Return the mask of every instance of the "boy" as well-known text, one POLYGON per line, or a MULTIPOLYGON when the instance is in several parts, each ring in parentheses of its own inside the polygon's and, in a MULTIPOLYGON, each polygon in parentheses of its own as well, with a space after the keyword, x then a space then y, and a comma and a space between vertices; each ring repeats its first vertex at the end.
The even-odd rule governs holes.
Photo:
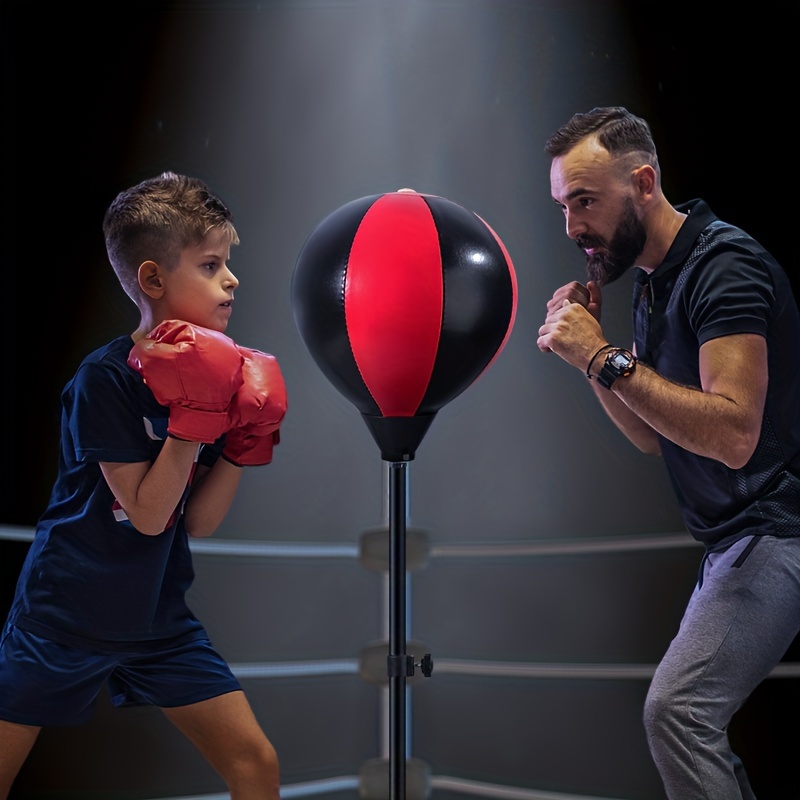
POLYGON ((233 800, 278 800, 279 770, 275 750, 259 726, 236 678, 209 642, 203 627, 184 603, 193 578, 188 536, 210 536, 222 521, 235 495, 243 466, 270 463, 286 406, 285 388, 276 360, 270 355, 239 347, 225 335, 238 281, 229 268, 230 247, 239 241, 229 210, 201 181, 167 172, 120 193, 106 212, 103 226, 109 259, 124 289, 140 310, 141 321, 133 335, 119 337, 87 357, 62 393, 61 445, 57 480, 19 578, 16 595, 0 640, 0 800, 5 799, 42 726, 79 724, 87 720, 104 682, 116 706, 148 704, 158 706, 224 779, 233 800))

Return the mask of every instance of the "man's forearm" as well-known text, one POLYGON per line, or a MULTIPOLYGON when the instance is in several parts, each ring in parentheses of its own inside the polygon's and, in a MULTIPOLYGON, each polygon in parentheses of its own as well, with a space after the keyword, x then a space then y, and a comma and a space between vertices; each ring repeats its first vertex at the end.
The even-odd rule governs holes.
POLYGON ((720 395, 672 383, 640 363, 632 375, 615 381, 610 391, 598 386, 596 392, 610 416, 631 441, 646 452, 660 452, 656 433, 693 453, 717 460, 732 468, 739 468, 748 460, 753 451, 740 443, 744 437, 739 435, 741 415, 735 402, 720 395), (655 440, 657 449, 648 448, 648 441, 655 440))

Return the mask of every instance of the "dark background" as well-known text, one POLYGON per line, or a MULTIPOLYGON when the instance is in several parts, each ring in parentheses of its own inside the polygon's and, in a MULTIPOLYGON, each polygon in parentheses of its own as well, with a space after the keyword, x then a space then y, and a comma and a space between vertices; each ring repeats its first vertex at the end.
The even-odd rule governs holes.
MULTIPOLYGON (((153 66, 199 17, 216 16, 221 22, 256 7, 247 3, 117 3, 99 7, 6 2, 2 5, 3 97, 4 419, 6 432, 0 525, 33 526, 47 499, 56 466, 59 392, 87 351, 136 326, 135 308, 120 290, 106 261, 100 224, 106 207, 121 188, 166 166, 156 155, 186 147, 185 164, 199 163, 200 145, 160 108, 153 85, 171 78, 153 66), (160 115, 167 121, 163 129, 147 122, 160 115)), ((595 2, 593 15, 585 14, 586 4, 568 1, 527 4, 569 15, 587 50, 558 52, 551 81, 568 89, 603 78, 591 105, 624 103, 650 120, 664 170, 665 192, 673 203, 703 196, 718 216, 751 232, 780 260, 800 295, 795 191, 800 175, 796 153, 798 2, 764 3, 734 10, 703 2, 595 2), (628 52, 607 51, 605 33, 593 28, 600 12, 623 20, 628 52), (615 95, 609 81, 615 70, 634 86, 615 95)), ((574 429, 573 458, 562 457, 561 470, 575 469, 574 452, 585 453, 580 470, 616 465, 598 486, 587 478, 582 502, 550 496, 551 505, 560 504, 566 535, 671 530, 678 517, 669 505, 669 489, 656 472, 646 473, 648 496, 640 482, 624 479, 642 473, 635 456, 617 455, 622 445, 589 416, 574 429), (621 520, 608 498, 622 490, 640 516, 621 520)), ((747 763, 760 800, 790 800, 800 795, 797 679, 765 681, 735 720, 731 733, 747 763)), ((565 98, 526 145, 533 172, 509 170, 496 193, 531 200, 531 226, 558 227, 558 218, 535 219, 548 201, 543 137, 576 108, 565 98)), ((178 61, 186 73, 222 74, 236 52, 223 23, 213 47, 183 48, 178 61)), ((306 194, 273 204, 273 211, 288 218, 306 212, 297 228, 310 234, 311 223, 336 206, 336 193, 306 194)), ((0 541, 0 611, 6 608, 26 545, 0 541)), ((666 559, 675 581, 663 585, 665 595, 680 586, 663 615, 665 634, 678 614, 694 562, 679 566, 666 559)), ((198 85, 209 127, 230 109, 233 86, 198 85)), ((444 14, 489 8, 531 19, 523 2, 472 3, 438 2, 444 14)), ((524 235, 513 215, 485 214, 517 256, 524 235)), ((517 339, 508 347, 511 360, 523 334, 527 353, 539 320, 521 303, 517 339)), ((426 471, 451 418, 444 416, 434 427, 414 469, 426 471)), ((572 404, 573 385, 560 376, 548 384, 553 404, 572 404)), ((296 9, 307 14, 323 3, 278 2, 259 5, 284 17, 296 9)), ((520 360, 502 386, 525 394, 528 363, 520 360)), ((345 539, 353 530, 343 502, 338 530, 335 515, 324 536, 345 539)), ((301 497, 310 490, 314 475, 297 465, 295 491, 301 497)), ((234 195, 234 214, 248 226, 247 210, 238 193, 221 191, 224 198, 234 195)), ((425 482, 417 509, 433 508, 433 480, 425 482)), ((466 185, 446 182, 433 188, 458 200, 466 185)), ((530 263, 515 260, 522 283, 536 283, 530 263)), ((503 449, 496 449, 486 471, 503 474, 503 449)), ((506 486, 524 485, 509 454, 506 486)), ((455 421, 468 420, 473 407, 454 402, 455 421)), ((290 392, 297 413, 288 423, 300 425, 304 399, 290 392)), ((550 275, 535 299, 539 304, 557 284, 550 275)), ((244 514, 222 537, 241 538, 244 514)), ((439 476, 442 498, 454 487, 444 469, 439 476)), ((266 535, 280 540, 293 535, 276 524, 266 535)), ((447 603, 428 585, 429 608, 447 603)), ((394 187, 365 181, 363 194, 394 187)), ((521 127, 529 113, 524 96, 518 98, 521 127)), ((362 444, 375 457, 367 437, 345 448, 351 454, 362 444)), ((359 4, 333 1, 328 6, 347 12, 359 4)), ((423 689, 450 702, 447 687, 423 689)), ((303 777, 303 767, 289 761, 289 776, 303 777)), ((469 397, 484 398, 490 390, 483 382, 469 397)), ((655 659, 663 645, 658 639, 646 657, 655 659)), ((350 185, 341 192, 342 203, 353 195, 350 185)), ((325 399, 327 387, 319 385, 314 391, 325 399)), ((573 402, 582 409, 588 396, 573 402)), ((285 248, 294 253, 299 239, 285 248)))
MULTIPOLYGON (((12 457, 3 461, 2 519, 11 524, 32 524, 47 498, 48 480, 31 483, 30 474, 54 475, 57 422, 54 398, 90 345, 103 343, 108 333, 135 328, 135 309, 118 288, 106 264, 100 224, 105 209, 127 179, 129 139, 146 100, 148 70, 166 14, 193 3, 119 3, 90 10, 84 3, 49 6, 9 1, 3 3, 3 184, 6 291, 3 319, 8 391, 4 392, 12 457)), ((719 216, 745 228, 766 245, 787 269, 796 291, 800 290, 800 271, 796 242, 798 221, 791 194, 798 177, 794 112, 798 99, 797 40, 798 2, 768 2, 742 8, 739 13, 718 13, 713 3, 611 2, 602 5, 621 8, 627 18, 653 131, 665 169, 665 190, 674 203, 702 195, 719 216)), ((223 41, 218 52, 194 54, 199 59, 224 59, 230 56, 223 41)), ((195 3, 218 13, 225 3, 195 3)), ((215 114, 214 97, 208 97, 208 115, 215 114)))

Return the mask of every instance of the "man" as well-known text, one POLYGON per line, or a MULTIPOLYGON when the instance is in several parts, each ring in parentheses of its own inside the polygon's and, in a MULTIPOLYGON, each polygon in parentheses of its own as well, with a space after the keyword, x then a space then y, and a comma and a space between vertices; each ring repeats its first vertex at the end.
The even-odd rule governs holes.
POLYGON ((726 731, 733 714, 780 660, 800 629, 800 315, 786 274, 770 254, 742 230, 718 220, 702 199, 672 206, 663 193, 656 149, 647 123, 619 106, 578 114, 548 139, 552 197, 565 214, 567 235, 585 252, 589 281, 561 286, 548 303, 545 321, 539 331, 538 346, 584 371, 598 399, 619 429, 643 452, 664 456, 688 530, 705 548, 698 580, 678 632, 657 669, 646 699, 644 721, 650 749, 670 800, 755 800, 743 766, 731 750, 726 731), (636 268, 633 303, 634 347, 630 350, 611 346, 601 328, 602 288, 632 267, 636 268))

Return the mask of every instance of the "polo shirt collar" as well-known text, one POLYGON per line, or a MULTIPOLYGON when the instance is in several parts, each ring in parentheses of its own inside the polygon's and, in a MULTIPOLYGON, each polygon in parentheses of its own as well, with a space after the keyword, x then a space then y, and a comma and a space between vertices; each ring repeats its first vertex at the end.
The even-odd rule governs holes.
POLYGON ((671 270, 684 264, 692 249, 699 235, 716 217, 703 199, 695 199, 676 206, 677 211, 688 214, 678 232, 665 257, 661 264, 648 275, 650 280, 659 279, 671 270))

